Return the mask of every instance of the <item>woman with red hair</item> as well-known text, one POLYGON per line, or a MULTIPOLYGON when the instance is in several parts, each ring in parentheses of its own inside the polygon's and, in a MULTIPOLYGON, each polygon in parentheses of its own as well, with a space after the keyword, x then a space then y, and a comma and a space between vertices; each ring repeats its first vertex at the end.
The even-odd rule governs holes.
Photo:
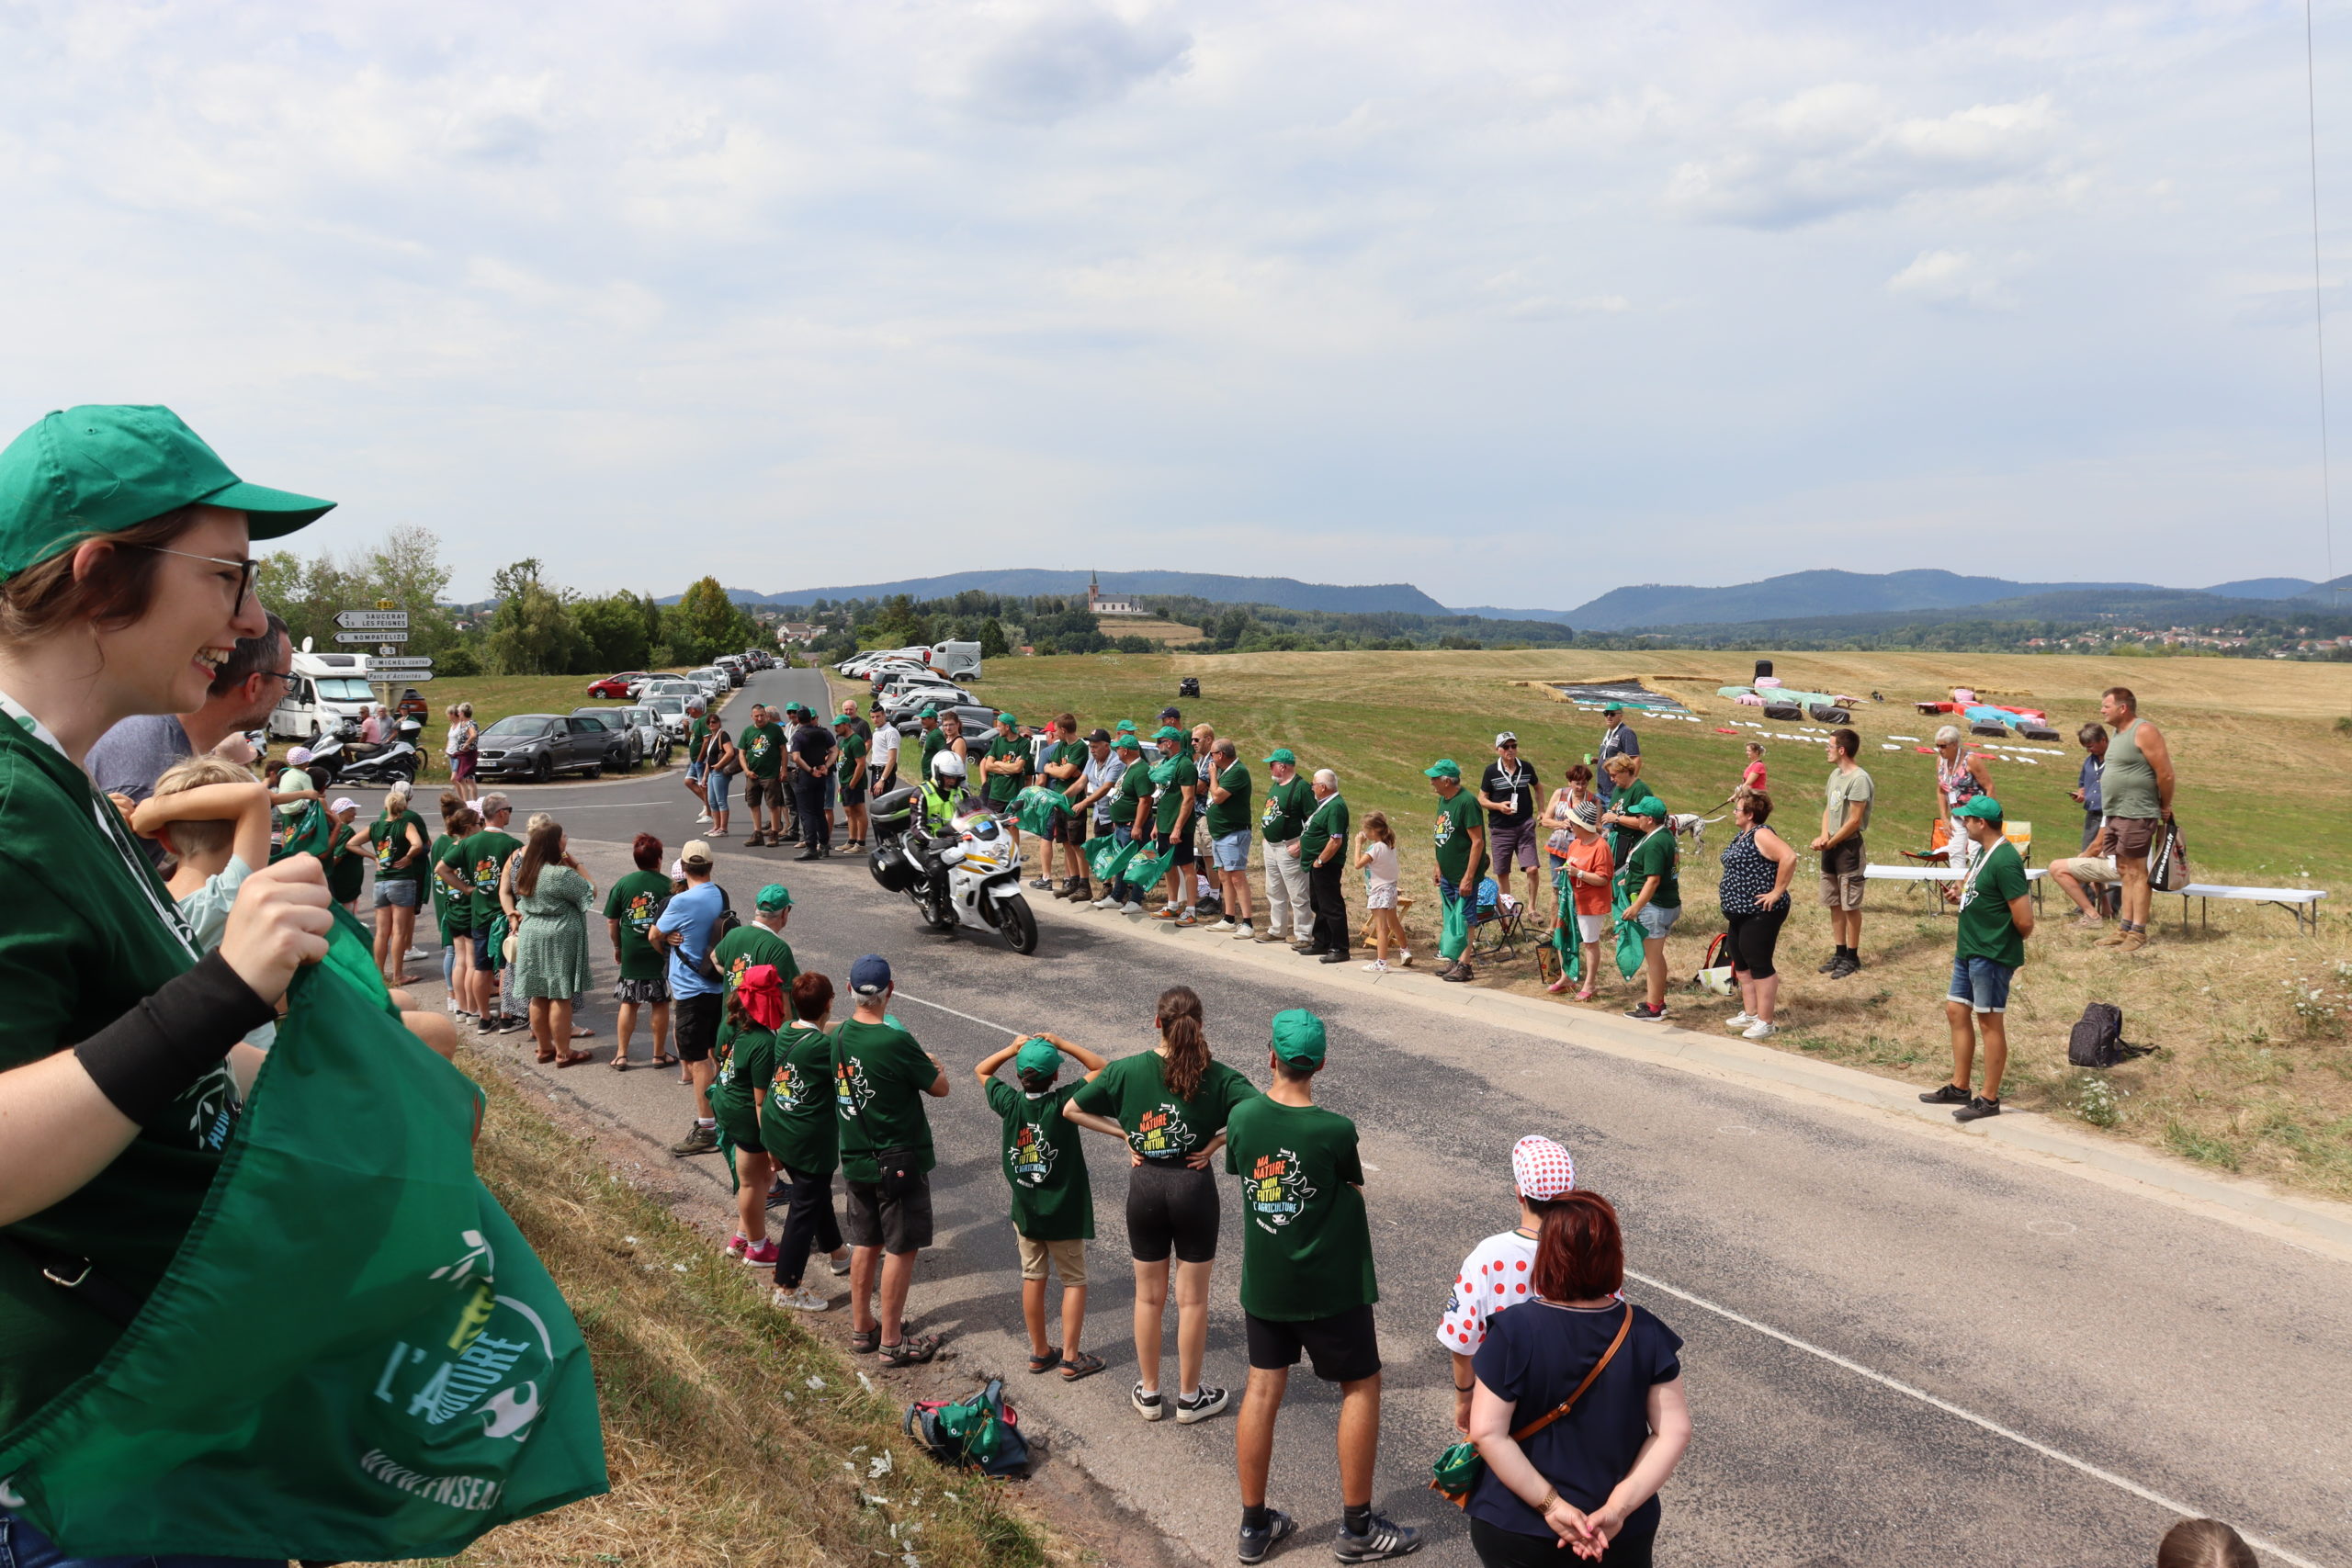
POLYGON ((1675 1470, 1690 1442, 1690 1424, 1680 1377, 1679 1337, 1646 1310, 1617 1299, 1624 1276, 1622 1235, 1613 1205, 1598 1194, 1577 1190, 1560 1197, 1543 1215, 1533 1269, 1535 1294, 1524 1306, 1491 1317, 1472 1363, 1476 1377, 1468 1431, 1486 1464, 1466 1502, 1474 1548, 1487 1568, 1559 1563, 1560 1547, 1613 1568, 1648 1568, 1661 1512, 1656 1495, 1675 1470))

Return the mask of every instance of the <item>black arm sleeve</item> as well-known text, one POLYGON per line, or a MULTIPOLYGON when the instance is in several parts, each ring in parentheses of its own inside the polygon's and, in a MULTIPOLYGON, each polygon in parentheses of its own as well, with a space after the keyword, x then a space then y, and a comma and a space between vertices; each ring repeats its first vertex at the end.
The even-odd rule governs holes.
POLYGON ((164 1115, 175 1099, 224 1056, 246 1033, 275 1017, 275 1007, 259 998, 216 951, 74 1048, 78 1060, 108 1100, 129 1118, 145 1126, 164 1115))

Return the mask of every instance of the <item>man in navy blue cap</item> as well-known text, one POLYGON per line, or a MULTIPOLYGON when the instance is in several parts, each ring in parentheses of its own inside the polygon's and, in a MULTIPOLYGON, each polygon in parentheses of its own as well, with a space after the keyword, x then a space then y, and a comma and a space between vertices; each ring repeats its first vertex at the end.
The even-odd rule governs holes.
POLYGON ((836 1032, 834 1057, 842 1164, 847 1198, 842 1230, 852 1249, 851 1289, 854 1319, 851 1348, 861 1355, 878 1351, 885 1367, 910 1365, 932 1360, 943 1342, 937 1335, 907 1336, 902 1319, 918 1253, 934 1240, 930 1174, 936 1161, 922 1096, 946 1097, 951 1088, 937 1058, 925 1052, 887 1010, 895 989, 889 964, 876 953, 857 958, 849 974, 855 1011, 836 1032), (881 1292, 877 1322, 873 1301, 877 1266, 881 1292))

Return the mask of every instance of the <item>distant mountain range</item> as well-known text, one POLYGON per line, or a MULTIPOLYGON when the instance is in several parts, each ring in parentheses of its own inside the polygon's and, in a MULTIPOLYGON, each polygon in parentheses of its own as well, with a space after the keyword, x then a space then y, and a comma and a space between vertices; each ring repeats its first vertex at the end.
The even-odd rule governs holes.
MULTIPOLYGON (((1245 577, 1160 570, 1099 573, 1099 580, 1105 595, 1185 595, 1223 603, 1264 604, 1289 609, 1336 612, 1405 612, 1441 615, 1454 613, 1410 584, 1346 586, 1308 583, 1284 577, 1245 577)), ((973 571, 862 585, 814 587, 772 593, 732 588, 728 592, 741 604, 808 605, 818 600, 885 599, 901 592, 918 600, 946 598, 967 590, 1020 597, 1053 594, 1083 596, 1090 581, 1087 570, 1014 570, 973 571)), ((662 604, 674 604, 681 595, 662 597, 662 604)))
MULTIPOLYGON (((1961 610, 1986 619, 2069 619, 2108 615, 2179 622, 2217 621, 2255 609, 2278 615, 2352 608, 2352 573, 2326 584, 2288 576, 2239 580, 2201 588, 2175 588, 2133 581, 2023 581, 1930 569, 1872 574, 1827 570, 1790 573, 1753 582, 1718 587, 1648 584, 1613 589, 1572 609, 1480 606, 1449 607, 1410 584, 1319 585, 1284 577, 1246 577, 1158 570, 1100 573, 1104 593, 1136 597, 1172 595, 1306 611, 1451 615, 1565 624, 1579 631, 1608 632, 1751 626, 1850 616, 1878 628, 1961 610)), ((1091 575, 1086 571, 1015 569, 771 592, 729 588, 736 602, 755 606, 808 605, 818 600, 945 599, 966 590, 1023 597, 1047 594, 1083 596, 1091 575)))

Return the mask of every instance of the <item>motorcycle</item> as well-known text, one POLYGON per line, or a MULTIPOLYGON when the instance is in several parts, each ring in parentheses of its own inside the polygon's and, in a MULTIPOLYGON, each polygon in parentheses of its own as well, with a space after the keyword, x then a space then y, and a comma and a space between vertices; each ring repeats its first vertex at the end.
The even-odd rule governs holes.
POLYGON ((412 717, 400 722, 393 739, 374 749, 360 747, 360 754, 343 762, 339 774, 343 783, 357 784, 389 784, 396 782, 413 785, 422 762, 419 748, 423 726, 412 717))
POLYGON ((867 860, 875 881, 888 891, 905 893, 922 912, 930 930, 951 935, 960 927, 999 930, 1012 951, 1027 956, 1037 951, 1039 928, 1020 886, 1019 865, 998 822, 984 812, 957 817, 948 830, 932 834, 918 819, 916 787, 890 791, 869 803, 869 818, 876 837, 867 860))

